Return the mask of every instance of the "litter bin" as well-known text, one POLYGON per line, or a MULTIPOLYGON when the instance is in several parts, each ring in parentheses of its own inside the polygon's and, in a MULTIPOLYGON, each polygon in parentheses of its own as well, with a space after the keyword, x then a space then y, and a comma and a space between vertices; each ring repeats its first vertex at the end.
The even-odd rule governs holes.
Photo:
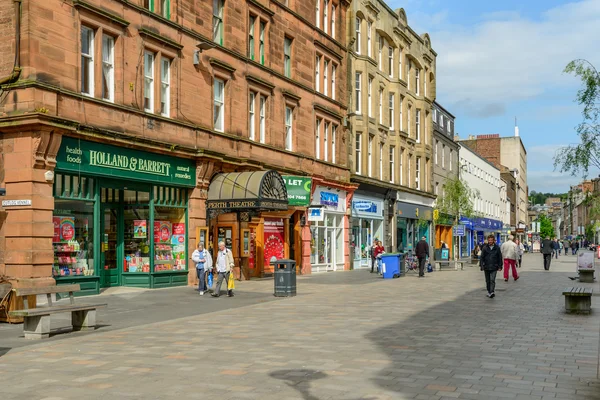
POLYGON ((382 274, 384 279, 398 278, 401 274, 400 270, 402 255, 401 253, 385 253, 381 255, 382 263, 382 274))
POLYGON ((271 263, 274 267, 274 296, 279 297, 289 297, 296 296, 296 270, 295 272, 296 260, 282 259, 271 263))

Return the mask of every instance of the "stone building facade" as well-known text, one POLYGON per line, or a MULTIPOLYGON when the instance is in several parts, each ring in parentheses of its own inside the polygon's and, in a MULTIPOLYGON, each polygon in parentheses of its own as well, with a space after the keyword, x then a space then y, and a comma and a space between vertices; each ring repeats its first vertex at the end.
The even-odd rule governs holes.
MULTIPOLYGON (((0 29, 0 144, 2 148, 0 184, 6 188, 6 200, 27 200, 2 209, 0 233, 0 273, 21 286, 51 283, 53 279, 85 283, 88 290, 97 292, 100 286, 123 285, 157 287, 196 282, 195 271, 189 257, 199 241, 214 249, 218 240, 226 241, 236 257, 236 277, 248 278, 270 273, 266 254, 295 258, 301 271, 309 274, 315 245, 306 211, 316 187, 323 186, 338 190, 348 202, 355 187, 350 181, 347 146, 351 137, 344 126, 347 91, 346 15, 350 4, 347 0, 218 0, 203 3, 190 0, 76 0, 22 1, 0 0, 0 13, 7 22, 0 29), (305 205, 288 205, 284 176, 313 179, 305 205)), ((342 232, 340 248, 346 248, 348 218, 342 214, 337 223, 342 232)), ((349 254, 337 254, 340 268, 349 268, 349 254)))
POLYGON ((418 35, 410 28, 404 9, 393 10, 380 0, 370 2, 353 1, 348 15, 347 32, 350 49, 348 74, 350 143, 352 154, 349 161, 353 183, 359 185, 353 205, 351 245, 356 267, 364 267, 368 260, 367 252, 374 239, 380 239, 388 250, 412 250, 419 237, 424 235, 431 239, 433 195, 432 104, 436 95, 436 55, 428 34, 418 35))

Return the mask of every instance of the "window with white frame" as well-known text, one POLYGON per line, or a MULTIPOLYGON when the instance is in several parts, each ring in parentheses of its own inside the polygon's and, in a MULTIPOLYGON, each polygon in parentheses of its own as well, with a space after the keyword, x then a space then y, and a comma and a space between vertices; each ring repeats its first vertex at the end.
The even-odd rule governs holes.
POLYGON ((372 117, 372 92, 373 78, 369 76, 368 79, 368 89, 367 87, 368 93, 368 116, 371 117, 372 117))
POLYGON ((213 41, 219 44, 219 45, 223 45, 223 18, 224 0, 213 0, 213 41))
POLYGON ((367 23, 367 53, 368 57, 372 57, 372 23, 373 22, 369 21, 367 23))
POLYGON ((407 133, 410 138, 411 132, 411 121, 412 107, 410 106, 408 106, 407 115, 407 133))
POLYGON ((449 154, 449 170, 452 171, 453 169, 453 151, 454 150, 450 149, 449 154))
POLYGON ((249 21, 248 43, 248 56, 251 60, 255 60, 255 31, 256 17, 250 14, 249 21))
POLYGON ((380 36, 379 38, 378 51, 378 63, 379 69, 383 71, 383 64, 382 55, 384 44, 384 38, 380 36))
POLYGON ((402 66, 403 51, 402 47, 399 47, 399 55, 398 60, 399 58, 398 67, 398 77, 401 81, 403 78, 403 64, 402 66))
POLYGON ((394 51, 392 46, 388 46, 388 67, 389 77, 392 78, 393 76, 393 65, 394 51))
POLYGON ((328 88, 329 78, 328 76, 329 62, 326 58, 324 61, 323 74, 323 94, 327 96, 329 95, 328 92, 328 88))
POLYGON ((361 54, 361 22, 362 22, 361 18, 357 17, 356 19, 355 17, 355 34, 356 38, 355 45, 355 50, 356 54, 361 54))
POLYGON ((451 124, 452 124, 451 120, 448 120, 447 124, 446 125, 446 129, 448 134, 452 133, 451 132, 451 124))
POLYGON ((114 38, 107 35, 103 35, 102 46, 102 99, 110 101, 114 101, 114 86, 115 88, 114 79, 114 38))
POLYGON ((416 142, 419 143, 420 143, 421 139, 421 112, 418 108, 416 111, 415 121, 416 125, 415 124, 416 129, 415 133, 416 137, 416 142))
POLYGON ((289 151, 293 151, 293 110, 290 106, 286 106, 285 113, 285 149, 289 151))
POLYGON ((389 97, 389 104, 388 108, 389 112, 389 126, 390 130, 394 130, 395 126, 394 121, 395 117, 394 112, 395 94, 390 92, 389 97))
POLYGON ((356 114, 361 114, 361 81, 362 75, 360 72, 356 72, 355 75, 355 110, 356 114))
POLYGON ((330 123, 325 121, 324 125, 323 138, 323 157, 324 161, 328 161, 329 157, 329 151, 328 147, 329 135, 330 123))
POLYGON ((255 132, 256 121, 255 120, 256 118, 255 111, 256 93, 250 91, 249 96, 249 139, 253 141, 255 140, 256 133, 255 132))
POLYGON ((367 148, 368 154, 368 176, 371 177, 373 176, 372 170, 373 164, 372 166, 373 156, 373 143, 374 137, 371 135, 369 135, 368 142, 368 150, 367 148))
MULTIPOLYGON (((326 34, 328 33, 329 26, 328 13, 329 4, 329 0, 323 0, 323 29, 326 34)), ((321 0, 316 0, 319 1, 321 0)))
POLYGON ((446 147, 444 143, 442 146, 441 160, 441 164, 442 168, 446 169, 445 160, 446 147))
POLYGON ((265 63, 265 38, 266 24, 265 22, 261 20, 259 24, 259 60, 260 64, 264 65, 265 63))
POLYGON ((434 159, 435 165, 438 165, 438 159, 439 145, 439 141, 436 140, 435 142, 434 153, 434 159))
POLYGON ((154 112, 154 68, 155 54, 146 50, 144 53, 144 111, 152 113, 154 112))
POLYGON ((161 115, 169 117, 170 113, 170 68, 171 60, 167 58, 161 57, 161 88, 160 109, 161 115))
POLYGON ((403 131, 403 98, 400 94, 399 112, 399 131, 403 131))
POLYGON ((411 172, 412 170, 411 166, 412 164, 412 155, 410 154, 408 155, 407 166, 407 185, 409 188, 413 186, 411 184, 412 178, 411 172))
POLYGON ((265 143, 266 141, 266 107, 267 99, 266 97, 261 95, 259 101, 259 132, 260 138, 259 136, 260 143, 265 143))
POLYGON ((421 190, 421 175, 420 177, 421 169, 421 157, 416 157, 415 172, 415 187, 417 190, 421 190))
POLYGON ((331 78, 331 97, 334 101, 336 98, 336 75, 337 69, 336 64, 332 63, 331 78))
POLYGON ((420 71, 422 71, 418 68, 416 68, 415 71, 415 91, 417 95, 420 95, 420 71))
POLYGON ((321 56, 319 55, 316 56, 315 67, 315 90, 318 92, 320 92, 320 74, 321 56))
POLYGON ((425 69, 424 80, 424 96, 427 97, 428 95, 428 84, 427 86, 428 78, 428 71, 429 70, 425 69))
POLYGON ((407 81, 406 79, 407 85, 407 90, 411 90, 411 86, 410 77, 412 66, 412 61, 409 59, 408 58, 407 65, 407 81))
POLYGON ((85 26, 81 26, 81 93, 91 96, 94 96, 94 31, 90 28, 85 26))
POLYGON ((404 155, 404 149, 402 149, 400 150, 399 159, 399 184, 402 185, 404 184, 403 180, 404 172, 403 174, 404 155))
POLYGON ((316 26, 318 28, 320 28, 321 17, 320 10, 320 4, 321 0, 317 0, 316 3, 316 12, 315 16, 316 26))
POLYGON ((383 124, 383 89, 380 89, 379 92, 379 123, 382 124, 383 124))
POLYGON ((335 164, 336 162, 336 145, 337 127, 336 125, 332 125, 331 130, 331 162, 335 164))
POLYGON ((224 95, 225 85, 224 81, 219 79, 214 79, 214 102, 213 119, 214 117, 213 125, 215 130, 222 132, 224 131, 224 122, 225 110, 224 95))
POLYGON ((315 141, 315 155, 316 159, 320 159, 321 155, 320 156, 321 142, 321 131, 322 119, 318 118, 317 118, 316 122, 315 141))
POLYGON ((389 149, 389 178, 391 183, 395 183, 395 146, 390 146, 389 149))
POLYGON ((284 41, 284 73, 286 77, 290 78, 291 76, 292 65, 291 64, 292 40, 293 39, 286 37, 285 36, 284 41))
POLYGON ((355 169, 357 174, 360 175, 362 174, 362 134, 360 133, 356 133, 355 142, 355 169))
POLYGON ((379 148, 379 155, 378 153, 379 159, 379 179, 382 180, 383 180, 383 170, 384 172, 383 163, 384 147, 383 143, 380 143, 379 148))
POLYGON ((170 19, 170 0, 162 0, 161 3, 162 3, 161 10, 162 16, 165 18, 170 19))
POLYGON ((330 31, 330 34, 332 38, 335 38, 336 34, 336 8, 335 4, 332 4, 331 11, 330 31))

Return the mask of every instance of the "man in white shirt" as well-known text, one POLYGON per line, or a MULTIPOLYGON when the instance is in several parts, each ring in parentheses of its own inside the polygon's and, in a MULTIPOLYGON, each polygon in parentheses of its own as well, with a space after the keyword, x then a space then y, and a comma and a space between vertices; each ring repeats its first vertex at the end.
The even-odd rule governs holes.
MULTIPOLYGON (((219 246, 219 250, 217 255, 216 264, 218 275, 215 291, 212 296, 216 298, 220 297, 220 289, 224 279, 227 285, 230 278, 230 273, 234 266, 234 262, 233 255, 231 251, 225 247, 225 243, 221 241, 218 245, 219 246)), ((228 297, 234 297, 233 290, 228 290, 228 297)))
POLYGON ((210 272, 213 266, 212 258, 209 251, 205 250, 202 243, 198 243, 198 248, 194 251, 192 255, 192 259, 196 264, 196 268, 197 274, 199 281, 199 285, 198 289, 201 296, 203 295, 206 288, 206 274, 210 272))
POLYGON ((501 249, 502 257, 504 261, 504 277, 505 281, 509 281, 509 269, 511 269, 514 280, 517 281, 519 278, 516 267, 516 263, 519 257, 519 248, 517 244, 513 241, 514 237, 513 235, 509 235, 507 241, 501 245, 501 249))

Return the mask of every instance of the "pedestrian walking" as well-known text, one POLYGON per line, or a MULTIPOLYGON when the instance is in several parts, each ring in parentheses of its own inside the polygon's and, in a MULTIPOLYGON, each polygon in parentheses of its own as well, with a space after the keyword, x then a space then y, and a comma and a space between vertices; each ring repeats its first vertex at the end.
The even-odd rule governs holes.
POLYGON ((480 268, 485 274, 487 292, 487 296, 490 298, 495 298, 495 283, 497 272, 502 270, 502 254, 499 246, 496 245, 494 235, 488 235, 488 242, 483 247, 480 262, 480 268))
POLYGON ((418 259, 419 265, 419 277, 423 277, 425 276, 424 272, 425 264, 427 258, 429 254, 429 246, 424 235, 417 244, 416 249, 416 255, 418 259))
POLYGON ((556 259, 558 259, 559 251, 560 248, 559 245, 557 238, 553 239, 552 244, 553 249, 553 253, 556 259))
POLYGON ((579 241, 576 241, 575 244, 575 254, 577 254, 579 249, 580 245, 579 241))
POLYGON ((550 266, 552 258, 553 248, 553 243, 551 239, 550 241, 550 237, 547 237, 542 241, 541 246, 541 252, 543 255, 544 265, 544 269, 548 271, 550 268, 550 266))
POLYGON ((559 255, 562 255, 563 245, 562 241, 558 241, 559 248, 558 251, 559 255))
POLYGON ((515 243, 519 249, 517 267, 520 268, 521 268, 522 261, 522 257, 525 252, 525 249, 523 243, 518 239, 516 239, 515 243))
POLYGON ((575 255, 576 251, 576 240, 572 240, 574 241, 571 241, 571 245, 572 255, 575 255))
POLYGON ((212 258, 210 254, 204 247, 202 243, 198 243, 197 249, 193 252, 192 256, 192 260, 196 263, 196 269, 199 282, 198 290, 201 297, 207 289, 206 282, 206 274, 212 270, 213 265, 212 258))
MULTIPOLYGON (((216 261, 216 267, 218 275, 216 286, 214 293, 211 295, 216 298, 220 297, 220 291, 223 280, 225 280, 227 285, 231 276, 231 272, 234 266, 234 260, 233 255, 231 251, 225 247, 225 243, 221 241, 218 245, 219 249, 216 261)), ((228 289, 228 297, 234 297, 233 291, 228 289)))
POLYGON ((501 252, 503 260, 504 272, 504 279, 506 283, 509 279, 509 271, 511 269, 514 281, 517 281, 519 278, 516 267, 516 265, 519 255, 519 248, 514 241, 514 236, 509 234, 507 241, 501 245, 501 252))
POLYGON ((564 254, 565 256, 569 254, 570 244, 569 240, 565 239, 563 240, 563 244, 564 254))

